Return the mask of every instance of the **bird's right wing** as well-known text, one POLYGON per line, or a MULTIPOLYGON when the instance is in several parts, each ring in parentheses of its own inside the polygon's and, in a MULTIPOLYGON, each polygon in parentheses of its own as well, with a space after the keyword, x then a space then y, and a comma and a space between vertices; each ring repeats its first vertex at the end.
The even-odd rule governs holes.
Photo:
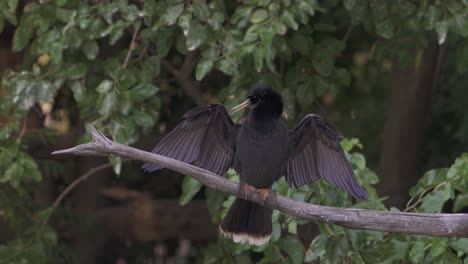
MULTIPOLYGON (((237 132, 237 125, 233 123, 228 113, 222 104, 211 104, 211 105, 195 108, 184 114, 183 121, 176 126, 169 134, 162 139, 151 152, 189 163, 193 163, 195 165, 219 175, 224 175, 232 164, 235 146, 235 136, 237 132)), ((154 171, 163 168, 162 166, 148 162, 143 165, 143 169, 148 172, 154 171)))
POLYGON ((287 164, 286 178, 290 186, 298 187, 315 181, 321 178, 345 190, 355 197, 361 199, 368 199, 368 194, 359 184, 339 142, 342 137, 341 133, 329 124, 324 121, 320 116, 313 114, 308 114, 290 133, 290 140, 291 154, 287 164))

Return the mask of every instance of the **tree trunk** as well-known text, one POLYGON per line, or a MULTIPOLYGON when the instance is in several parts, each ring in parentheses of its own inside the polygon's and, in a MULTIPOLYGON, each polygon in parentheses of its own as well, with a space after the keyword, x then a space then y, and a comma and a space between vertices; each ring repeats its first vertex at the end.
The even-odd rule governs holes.
POLYGON ((390 92, 386 124, 384 130, 379 173, 381 181, 378 187, 381 196, 389 196, 386 205, 404 208, 409 197, 408 193, 410 188, 415 185, 421 174, 422 151, 425 137, 425 129, 428 127, 432 95, 435 89, 440 73, 440 67, 444 57, 445 46, 439 46, 436 40, 432 40, 423 52, 420 65, 416 66, 403 67, 395 63, 393 69, 393 79, 390 92))

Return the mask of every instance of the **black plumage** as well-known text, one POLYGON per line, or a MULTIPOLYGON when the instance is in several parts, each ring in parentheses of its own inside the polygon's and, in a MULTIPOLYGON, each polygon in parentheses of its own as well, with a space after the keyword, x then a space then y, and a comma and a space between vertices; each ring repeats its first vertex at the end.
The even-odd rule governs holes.
MULTIPOLYGON (((248 117, 241 125, 233 123, 223 104, 214 104, 196 108, 186 113, 182 122, 175 127, 152 151, 155 153, 196 165, 219 175, 223 175, 231 166, 240 176, 240 192, 252 187, 270 191, 265 193, 265 201, 274 204, 276 197, 272 196, 270 186, 284 174, 289 186, 296 187, 313 182, 321 178, 347 191, 353 196, 360 199, 367 199, 367 193, 358 183, 351 167, 339 142, 342 137, 341 133, 317 115, 309 114, 291 131, 282 119, 283 105, 281 96, 269 87, 260 85, 254 88, 251 94, 243 104, 235 108, 236 111, 248 105, 254 105, 248 117)), ((267 242, 272 232, 271 220, 272 209, 238 198, 229 210, 220 226, 221 233, 237 242, 246 242, 259 245, 267 242)), ((145 163, 143 167, 145 171, 153 171, 163 168, 157 164, 145 163)))

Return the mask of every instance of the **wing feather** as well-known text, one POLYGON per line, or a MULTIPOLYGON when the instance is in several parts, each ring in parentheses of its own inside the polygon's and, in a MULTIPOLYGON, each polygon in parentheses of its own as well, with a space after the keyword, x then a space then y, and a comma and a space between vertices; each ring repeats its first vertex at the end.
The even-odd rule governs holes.
MULTIPOLYGON (((167 135, 166 135, 151 152, 189 163, 193 163, 200 167, 210 171, 219 175, 223 175, 231 165, 235 148, 234 141, 237 131, 237 127, 230 118, 224 106, 220 104, 213 104, 196 108, 189 111, 183 115, 183 120, 167 135)), ((142 168, 146 171, 152 171, 164 168, 159 165, 151 163, 145 163, 142 168)))
POLYGON ((287 166, 286 178, 289 185, 297 187, 313 182, 321 178, 345 190, 355 197, 361 199, 367 199, 368 196, 366 192, 358 182, 342 148, 338 141, 342 138, 341 133, 323 120, 319 115, 309 114, 299 123, 297 127, 290 131, 290 135, 291 141, 290 145, 291 153, 287 166))

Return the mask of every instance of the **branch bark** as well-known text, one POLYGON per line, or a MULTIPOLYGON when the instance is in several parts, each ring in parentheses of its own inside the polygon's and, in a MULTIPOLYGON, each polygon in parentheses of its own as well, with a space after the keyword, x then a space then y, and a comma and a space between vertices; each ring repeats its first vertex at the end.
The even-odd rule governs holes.
MULTIPOLYGON (((447 214, 413 213, 383 211, 349 208, 342 208, 314 205, 292 200, 286 197, 278 196, 277 209, 286 214, 316 222, 325 222, 355 229, 369 230, 449 237, 468 237, 468 214, 447 214)), ((120 144, 110 140, 95 129, 89 125, 88 129, 92 137, 92 141, 72 148, 53 152, 52 154, 63 154, 116 156, 155 163, 193 178, 209 187, 235 196, 238 184, 198 167, 173 159, 120 144)), ((242 198, 258 203, 263 202, 257 191, 253 192, 242 198)))

